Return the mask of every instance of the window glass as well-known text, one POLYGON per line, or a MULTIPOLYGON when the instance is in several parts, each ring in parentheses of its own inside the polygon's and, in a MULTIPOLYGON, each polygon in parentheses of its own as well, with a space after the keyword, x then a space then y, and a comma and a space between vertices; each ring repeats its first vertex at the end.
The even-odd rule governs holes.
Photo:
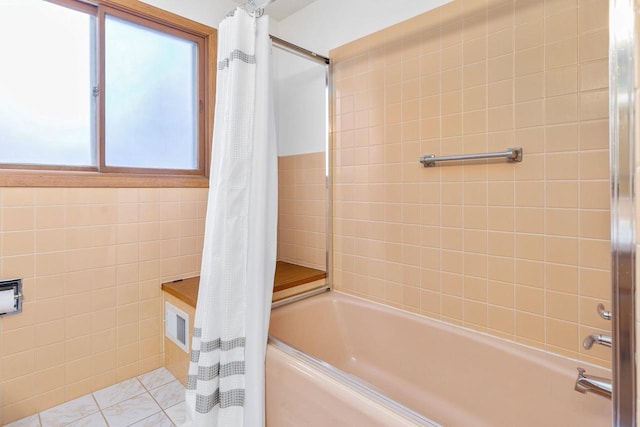
POLYGON ((177 169, 198 169, 197 140, 197 105, 198 101, 197 82, 197 43, 145 27, 107 14, 105 22, 105 162, 106 166, 177 169))
POLYGON ((92 95, 93 81, 93 52, 94 16, 44 1, 28 0, 0 2, 0 51, 2 55, 2 65, 0 69, 0 163, 84 166, 95 165, 94 124, 95 100, 92 95))

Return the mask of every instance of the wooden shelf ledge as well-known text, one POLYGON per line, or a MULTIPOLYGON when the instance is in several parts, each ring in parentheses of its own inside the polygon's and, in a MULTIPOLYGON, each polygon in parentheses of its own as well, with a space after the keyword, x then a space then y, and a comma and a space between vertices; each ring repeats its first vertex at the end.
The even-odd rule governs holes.
MULTIPOLYGON (((274 281, 274 293, 326 278, 326 272, 319 270, 289 263, 277 260, 274 281)), ((200 277, 189 278, 168 282, 162 284, 162 290, 170 294, 193 307, 196 307, 200 277)))

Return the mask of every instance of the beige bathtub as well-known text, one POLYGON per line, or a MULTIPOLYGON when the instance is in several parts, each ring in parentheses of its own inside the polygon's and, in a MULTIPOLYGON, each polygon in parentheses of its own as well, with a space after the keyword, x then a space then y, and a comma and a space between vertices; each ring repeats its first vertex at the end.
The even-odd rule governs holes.
POLYGON ((380 426, 429 425, 429 421, 446 426, 610 426, 610 401, 602 397, 573 391, 577 366, 586 367, 587 373, 610 378, 610 372, 590 365, 398 310, 336 292, 330 292, 275 309, 271 317, 270 335, 273 339, 267 349, 267 423, 269 427, 300 426, 380 426))

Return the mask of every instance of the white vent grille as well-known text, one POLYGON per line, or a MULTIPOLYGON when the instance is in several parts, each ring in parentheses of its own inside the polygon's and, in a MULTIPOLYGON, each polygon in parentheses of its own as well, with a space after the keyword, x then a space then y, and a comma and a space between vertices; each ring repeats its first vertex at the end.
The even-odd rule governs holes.
POLYGON ((165 336, 168 338, 184 351, 188 353, 189 351, 189 315, 168 302, 165 302, 165 336))

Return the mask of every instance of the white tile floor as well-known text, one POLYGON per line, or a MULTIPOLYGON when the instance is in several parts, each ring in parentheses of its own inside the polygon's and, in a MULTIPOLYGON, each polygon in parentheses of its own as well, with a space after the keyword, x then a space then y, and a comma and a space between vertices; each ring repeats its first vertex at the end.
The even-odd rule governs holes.
POLYGON ((4 427, 61 427, 65 426, 76 427, 170 427, 179 426, 184 423, 185 414, 184 405, 184 387, 165 367, 153 371, 103 389, 6 425, 4 427))

